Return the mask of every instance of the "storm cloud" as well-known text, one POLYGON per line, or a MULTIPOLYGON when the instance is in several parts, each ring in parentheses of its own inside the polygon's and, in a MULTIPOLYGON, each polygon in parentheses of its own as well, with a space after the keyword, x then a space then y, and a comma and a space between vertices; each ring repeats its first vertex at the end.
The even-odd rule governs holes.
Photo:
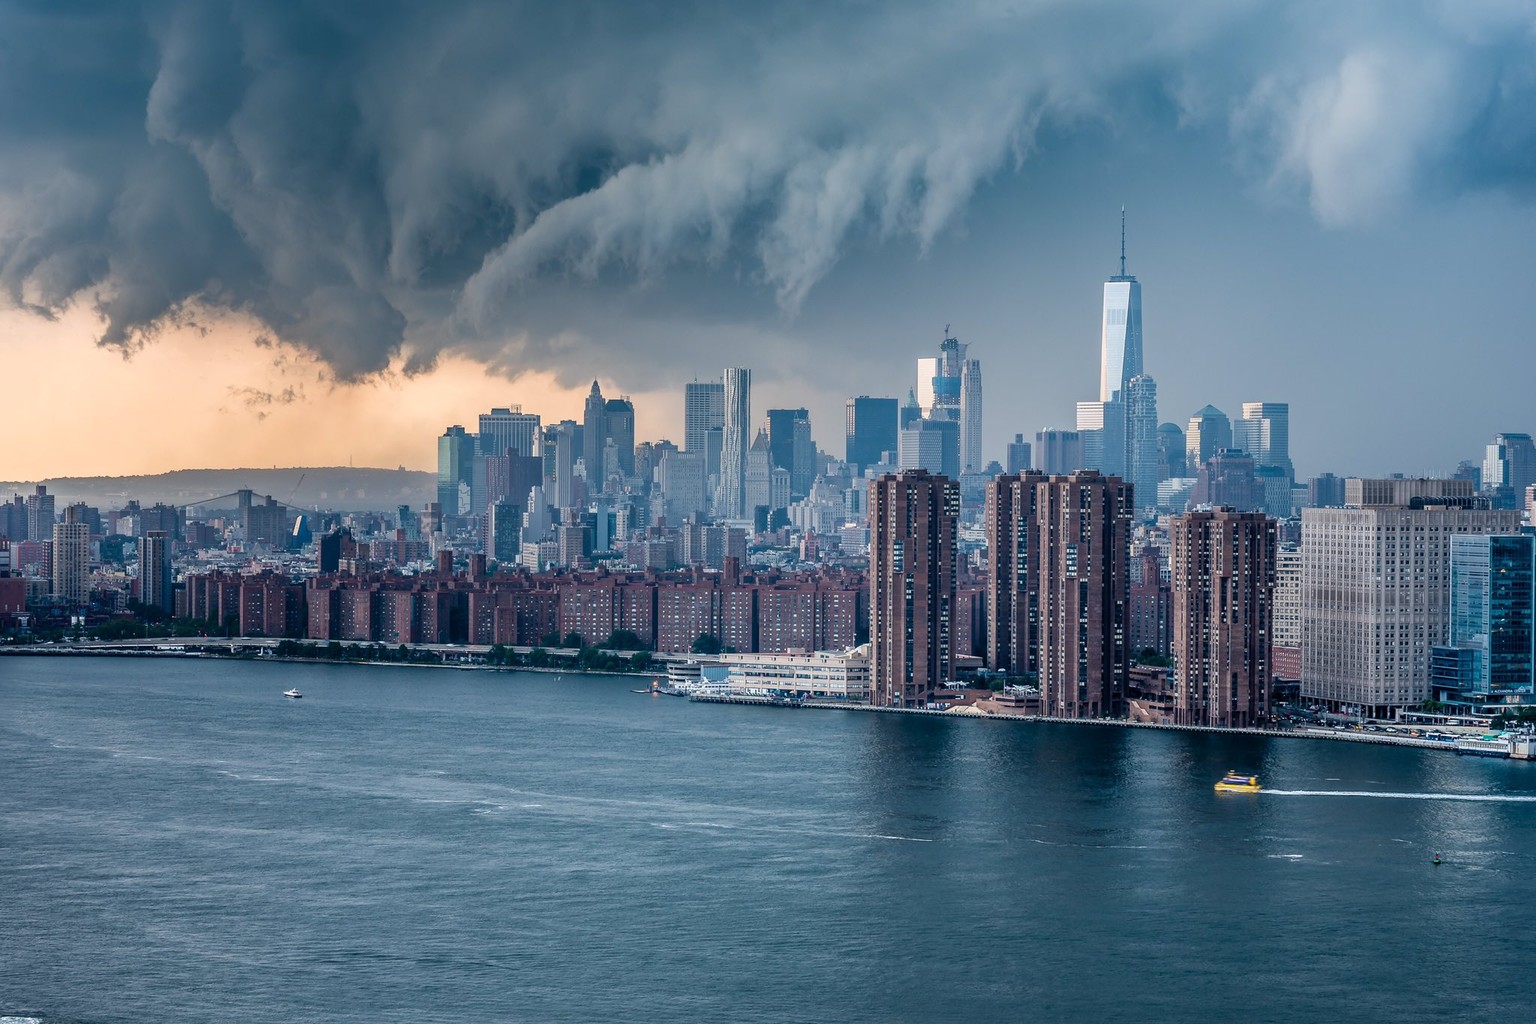
MULTIPOLYGON (((11 303, 52 317, 74 302, 92 302, 102 318, 101 344, 133 351, 162 328, 223 309, 251 316, 276 337, 317 354, 343 382, 379 371, 399 356, 420 367, 445 350, 466 351, 501 369, 556 369, 572 345, 547 298, 580 285, 583 304, 634 286, 663 289, 679 274, 767 298, 789 319, 853 246, 899 244, 919 254, 959 221, 976 191, 1050 155, 1051 140, 1089 129, 1122 139, 1218 132, 1230 173, 1340 229, 1371 222, 1411 200, 1495 189, 1525 195, 1536 180, 1536 54, 1531 3, 1264 4, 1234 0, 772 4, 197 2, 0 5, 0 286, 11 303)), ((579 341, 623 366, 657 361, 619 330, 579 341)))

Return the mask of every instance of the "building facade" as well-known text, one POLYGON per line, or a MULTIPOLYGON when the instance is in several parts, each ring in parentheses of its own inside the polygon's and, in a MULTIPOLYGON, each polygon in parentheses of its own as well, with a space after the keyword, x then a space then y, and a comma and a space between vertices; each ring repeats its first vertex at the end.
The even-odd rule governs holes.
MULTIPOLYGON (((1332 708, 1352 707, 1374 716, 1385 716, 1430 697, 1430 648, 1446 644, 1450 626, 1450 555, 1452 538, 1462 535, 1513 533, 1519 525, 1518 511, 1462 507, 1440 496, 1413 496, 1409 481, 1350 481, 1346 491, 1408 498, 1413 504, 1389 504, 1305 509, 1302 514, 1301 695, 1332 708)), ((1426 481, 1432 491, 1447 481, 1426 481)))
POLYGON ((1119 478, 1088 471, 1052 478, 1039 485, 1037 516, 1039 563, 1039 677, 1043 713, 1051 717, 1092 718, 1121 715, 1128 675, 1127 610, 1129 538, 1133 515, 1131 487, 1119 478))
POLYGON ((885 475, 870 483, 870 618, 872 702, 885 707, 924 707, 933 692, 954 679, 954 617, 957 532, 960 502, 958 483, 920 470, 885 475))
POLYGON ((1223 509, 1195 512, 1173 519, 1170 552, 1173 606, 1173 655, 1176 688, 1175 719, 1179 724, 1243 728, 1258 726, 1269 714, 1276 537, 1275 522, 1260 513, 1223 509))

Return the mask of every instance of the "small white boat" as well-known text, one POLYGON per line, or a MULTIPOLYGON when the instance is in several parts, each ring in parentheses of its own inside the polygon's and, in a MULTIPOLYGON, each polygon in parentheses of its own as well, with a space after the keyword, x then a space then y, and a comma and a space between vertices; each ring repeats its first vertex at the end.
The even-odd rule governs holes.
POLYGON ((297 699, 302 697, 302 693, 296 688, 292 688, 283 692, 283 697, 297 699))

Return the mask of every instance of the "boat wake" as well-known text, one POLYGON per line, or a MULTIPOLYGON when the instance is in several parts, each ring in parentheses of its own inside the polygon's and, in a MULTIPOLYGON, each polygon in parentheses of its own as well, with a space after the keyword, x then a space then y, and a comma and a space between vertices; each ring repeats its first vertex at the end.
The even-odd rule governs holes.
POLYGON ((1536 796, 1516 795, 1484 794, 1432 793, 1325 790, 1289 790, 1265 789, 1261 793, 1270 796, 1338 797, 1463 802, 1528 803, 1536 803, 1536 796))

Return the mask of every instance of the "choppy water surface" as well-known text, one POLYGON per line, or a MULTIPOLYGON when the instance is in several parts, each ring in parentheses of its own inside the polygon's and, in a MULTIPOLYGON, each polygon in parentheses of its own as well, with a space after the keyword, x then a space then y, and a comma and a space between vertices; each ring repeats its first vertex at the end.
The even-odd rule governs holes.
POLYGON ((633 680, 407 669, 142 660, 0 658, 0 1018, 96 1022, 267 1021, 1441 1021, 1523 1016, 1533 995, 1529 909, 1536 877, 1536 766, 1353 744, 710 705, 632 694, 633 680), (1228 768, 1260 773, 1266 793, 1216 796, 1210 786, 1228 768))

